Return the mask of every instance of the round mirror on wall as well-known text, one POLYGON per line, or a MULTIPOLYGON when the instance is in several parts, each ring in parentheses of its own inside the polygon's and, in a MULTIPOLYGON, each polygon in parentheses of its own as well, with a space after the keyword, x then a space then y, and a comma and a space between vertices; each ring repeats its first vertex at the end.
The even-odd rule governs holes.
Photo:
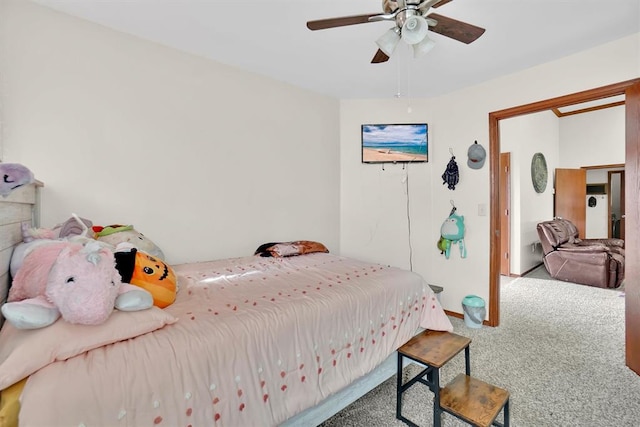
POLYGON ((542 153, 538 152, 533 155, 531 163, 531 176, 534 189, 538 193, 543 193, 546 188, 548 178, 548 174, 546 160, 542 153))

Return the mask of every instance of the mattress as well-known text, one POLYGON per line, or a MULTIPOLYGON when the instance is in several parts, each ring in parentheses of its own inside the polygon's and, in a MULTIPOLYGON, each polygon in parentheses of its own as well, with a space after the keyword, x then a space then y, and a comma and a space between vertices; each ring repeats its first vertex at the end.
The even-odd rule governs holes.
MULTIPOLYGON (((452 330, 451 324, 430 288, 419 275, 393 267, 369 263, 324 253, 282 258, 261 258, 256 256, 173 266, 180 286, 176 302, 162 311, 177 320, 167 320, 151 331, 78 351, 61 355, 31 373, 21 394, 20 426, 118 425, 125 426, 161 425, 274 426, 317 404, 370 372, 420 329, 452 330)), ((0 345, 6 344, 6 336, 15 340, 16 333, 10 334, 3 330, 0 334, 0 345)), ((126 329, 122 324, 131 313, 118 313, 119 330, 126 329)), ((55 331, 55 324, 38 332, 55 331)))

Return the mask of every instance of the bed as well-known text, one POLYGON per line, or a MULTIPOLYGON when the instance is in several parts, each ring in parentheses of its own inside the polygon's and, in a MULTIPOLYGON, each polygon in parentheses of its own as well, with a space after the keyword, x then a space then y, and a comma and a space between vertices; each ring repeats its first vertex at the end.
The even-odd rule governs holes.
MULTIPOLYGON (((6 395, 20 395, 20 426, 139 426, 150 425, 181 426, 196 425, 241 426, 317 425, 395 373, 395 350, 421 329, 452 330, 452 326, 431 289, 418 274, 391 267, 320 252, 296 256, 271 258, 253 256, 174 265, 179 285, 176 301, 167 308, 126 313, 117 311, 101 326, 70 325, 63 320, 39 330, 18 330, 6 323, 0 332, 0 385, 4 407, 6 395)), ((11 215, 8 200, 0 200, 3 219, 11 215)), ((32 219, 23 213, 17 222, 32 219)))

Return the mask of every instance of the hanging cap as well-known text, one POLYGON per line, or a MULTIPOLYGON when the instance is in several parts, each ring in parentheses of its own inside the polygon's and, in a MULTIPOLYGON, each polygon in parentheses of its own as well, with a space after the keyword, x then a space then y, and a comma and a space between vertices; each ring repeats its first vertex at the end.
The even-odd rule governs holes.
POLYGON ((484 164, 486 156, 486 152, 483 146, 479 144, 475 141, 468 149, 468 160, 467 165, 472 169, 481 169, 484 164))

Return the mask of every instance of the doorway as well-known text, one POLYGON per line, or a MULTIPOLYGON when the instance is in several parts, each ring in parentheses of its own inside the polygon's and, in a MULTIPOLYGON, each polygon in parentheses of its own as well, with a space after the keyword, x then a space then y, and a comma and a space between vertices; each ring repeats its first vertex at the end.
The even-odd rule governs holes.
POLYGON ((625 198, 627 208, 625 212, 626 232, 626 245, 625 286, 626 290, 625 305, 625 321, 626 365, 640 375, 640 210, 638 193, 628 189, 640 187, 640 172, 638 162, 640 158, 640 78, 564 96, 489 113, 490 167, 490 241, 489 326, 498 326, 500 318, 500 297, 499 293, 500 277, 500 207, 499 164, 500 142, 499 124, 500 120, 518 116, 620 95, 625 95, 625 132, 626 158, 625 171, 626 175, 625 198))
POLYGON ((624 195, 625 191, 625 173, 623 169, 619 171, 608 171, 609 205, 609 217, 610 219, 608 228, 609 236, 607 237, 625 239, 625 199, 624 195))

